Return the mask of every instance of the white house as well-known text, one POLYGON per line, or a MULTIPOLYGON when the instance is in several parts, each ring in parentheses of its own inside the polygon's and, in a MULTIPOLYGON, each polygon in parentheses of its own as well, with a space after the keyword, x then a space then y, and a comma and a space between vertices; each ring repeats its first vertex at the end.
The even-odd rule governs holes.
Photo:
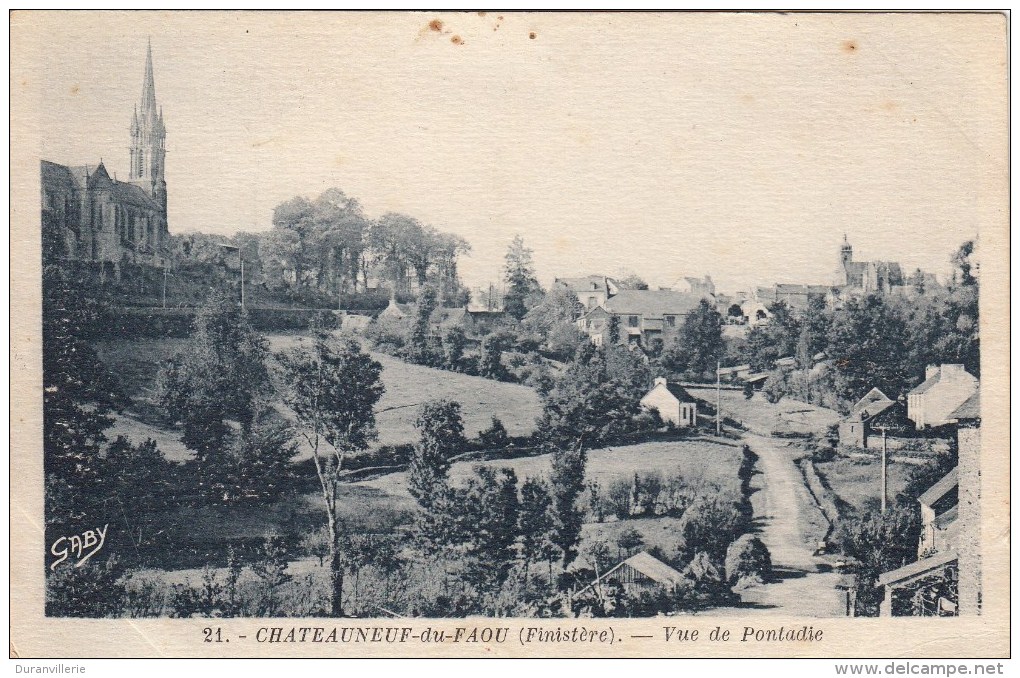
POLYGON ((953 423, 952 413, 978 390, 979 383, 977 378, 965 371, 963 364, 945 364, 938 366, 927 366, 926 371, 926 380, 907 394, 907 415, 919 430, 928 427, 935 427, 953 423))
POLYGON ((671 384, 664 378, 655 378, 654 386, 640 401, 641 406, 649 410, 656 410, 664 422, 671 422, 678 427, 684 428, 696 426, 697 420, 697 400, 678 384, 671 384))

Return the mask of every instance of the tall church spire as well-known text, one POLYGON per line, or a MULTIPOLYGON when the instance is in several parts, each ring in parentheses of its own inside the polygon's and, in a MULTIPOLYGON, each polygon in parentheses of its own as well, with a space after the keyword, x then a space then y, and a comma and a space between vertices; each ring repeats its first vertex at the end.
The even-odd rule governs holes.
POLYGON ((162 112, 156 102, 151 38, 147 46, 146 58, 141 101, 135 110, 130 129, 131 143, 131 161, 129 179, 147 191, 166 210, 166 185, 164 172, 166 131, 163 123, 162 112))
POLYGON ((154 79, 152 54, 151 37, 148 43, 141 101, 141 111, 143 119, 147 118, 150 113, 156 113, 156 103, 154 79))

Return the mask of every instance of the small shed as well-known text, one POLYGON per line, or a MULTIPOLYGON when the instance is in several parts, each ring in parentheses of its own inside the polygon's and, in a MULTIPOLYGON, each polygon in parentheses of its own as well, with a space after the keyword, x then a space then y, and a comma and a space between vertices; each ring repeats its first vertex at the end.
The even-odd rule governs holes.
POLYGON ((619 586, 627 593, 655 588, 661 588, 670 590, 684 583, 683 575, 675 569, 646 552, 640 552, 625 560, 609 570, 593 582, 590 587, 607 584, 614 584, 619 586))
POLYGON ((664 378, 660 377, 655 379, 653 388, 640 400, 641 406, 648 410, 656 410, 664 422, 670 422, 679 428, 694 427, 697 423, 697 400, 678 384, 669 382, 664 378))

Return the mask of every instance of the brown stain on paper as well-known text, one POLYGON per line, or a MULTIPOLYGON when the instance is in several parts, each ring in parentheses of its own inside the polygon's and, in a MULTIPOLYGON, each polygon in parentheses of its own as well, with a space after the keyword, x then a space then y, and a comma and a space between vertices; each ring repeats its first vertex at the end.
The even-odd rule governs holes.
POLYGON ((842 43, 842 50, 847 53, 851 54, 855 53, 858 49, 858 43, 854 40, 847 40, 842 43))
POLYGON ((462 45, 464 44, 464 40, 458 35, 453 35, 450 40, 452 44, 458 45, 462 45))
POLYGON ((439 19, 434 19, 428 23, 428 29, 434 32, 442 32, 443 28, 443 22, 439 19))

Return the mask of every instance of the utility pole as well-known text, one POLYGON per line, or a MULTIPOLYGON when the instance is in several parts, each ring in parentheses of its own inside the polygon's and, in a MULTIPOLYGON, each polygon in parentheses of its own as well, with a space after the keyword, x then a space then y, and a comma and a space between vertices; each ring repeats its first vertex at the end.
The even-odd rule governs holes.
POLYGON ((168 280, 168 264, 164 261, 164 277, 162 291, 162 308, 166 309, 167 278, 168 280))
POLYGON ((716 418, 716 430, 717 436, 721 436, 721 363, 717 360, 717 394, 716 411, 717 409, 716 418))
POLYGON ((881 477, 881 513, 885 514, 887 506, 887 442, 887 427, 882 426, 880 427, 874 427, 882 431, 881 477))

